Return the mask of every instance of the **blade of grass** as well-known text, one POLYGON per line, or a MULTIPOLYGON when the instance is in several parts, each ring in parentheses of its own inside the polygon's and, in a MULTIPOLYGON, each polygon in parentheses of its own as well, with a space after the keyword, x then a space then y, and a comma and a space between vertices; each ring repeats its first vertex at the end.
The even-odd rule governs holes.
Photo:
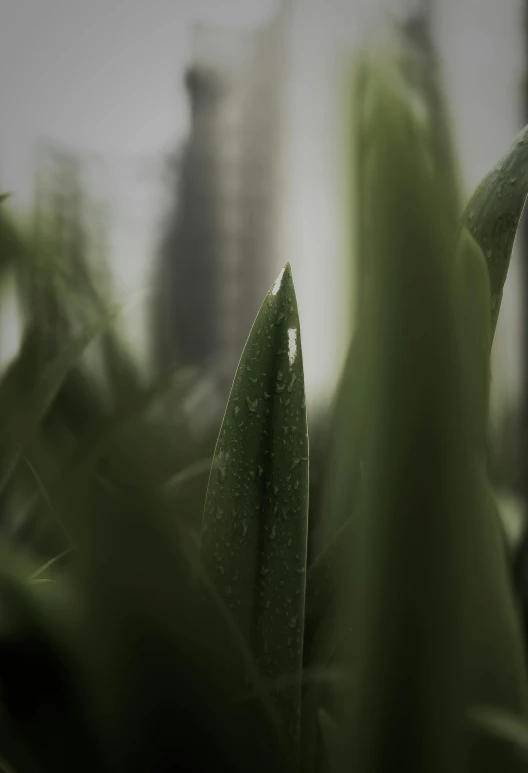
POLYGON ((501 536, 482 464, 481 432, 475 432, 477 422, 467 420, 472 395, 468 389, 475 364, 474 339, 453 288, 451 252, 455 225, 446 206, 448 194, 427 164, 431 128, 417 123, 398 69, 391 60, 378 61, 371 71, 371 149, 376 162, 370 171, 371 199, 376 207, 372 222, 371 286, 364 327, 368 402, 365 406, 367 423, 361 523, 357 539, 358 565, 350 592, 357 601, 357 611, 340 622, 338 667, 348 663, 359 679, 348 701, 350 736, 347 740, 349 758, 358 773, 382 773, 388 767, 410 771, 462 771, 459 729, 467 706, 477 701, 491 701, 523 714, 528 708, 526 670, 501 536), (418 136, 421 152, 415 152, 418 136))
POLYGON ((285 758, 281 730, 265 692, 261 690, 249 651, 227 607, 202 576, 197 552, 177 521, 167 518, 166 503, 160 499, 141 465, 141 457, 131 445, 110 449, 109 454, 118 456, 119 465, 109 464, 104 487, 89 480, 77 480, 74 488, 64 489, 55 505, 77 548, 69 570, 81 595, 79 603, 83 616, 81 647, 86 668, 85 690, 94 698, 108 752, 118 769, 142 770, 166 759, 176 766, 187 757, 194 763, 192 769, 243 770, 243 761, 256 749, 256 770, 284 769, 285 758), (250 705, 238 706, 236 700, 244 684, 255 696, 250 705), (122 479, 135 482, 131 488, 121 486, 122 479), (149 761, 144 757, 150 747, 155 757, 149 761))
POLYGON ((217 590, 232 610, 264 676, 269 679, 288 673, 297 675, 297 685, 277 696, 278 706, 290 737, 294 756, 298 754, 299 739, 308 501, 308 442, 303 369, 298 312, 291 271, 289 262, 266 297, 253 326, 238 367, 216 447, 204 512, 201 542, 201 559, 217 590))
POLYGON ((105 318, 90 326, 79 334, 53 359, 43 365, 42 370, 36 373, 38 345, 39 338, 29 338, 21 356, 11 367, 8 377, 10 382, 9 387, 18 385, 20 389, 26 389, 30 385, 30 392, 23 397, 20 393, 17 399, 8 402, 2 400, 3 384, 0 384, 1 421, 0 428, 0 447, 2 456, 0 464, 0 493, 4 490, 26 448, 46 415, 69 372, 82 356, 89 345, 104 328, 112 322, 117 312, 112 310, 105 318))
POLYGON ((467 205, 462 218, 462 226, 467 228, 482 250, 487 261, 490 280, 491 341, 494 336, 502 299, 503 289, 507 274, 515 239, 528 194, 528 127, 525 127, 519 134, 509 151, 501 158, 493 170, 485 177, 476 190, 467 205))

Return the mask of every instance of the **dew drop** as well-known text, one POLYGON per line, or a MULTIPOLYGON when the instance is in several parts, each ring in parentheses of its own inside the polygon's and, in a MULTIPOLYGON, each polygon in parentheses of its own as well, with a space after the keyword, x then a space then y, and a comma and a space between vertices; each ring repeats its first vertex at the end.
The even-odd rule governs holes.
POLYGON ((289 328, 288 331, 288 350, 289 362, 291 366, 295 360, 297 353, 297 328, 289 328))
POLYGON ((276 295, 280 288, 284 272, 284 268, 283 268, 280 273, 275 282, 272 288, 272 295, 276 295))
POLYGON ((247 405, 249 411, 253 413, 257 410, 258 402, 258 398, 255 398, 255 400, 251 400, 249 397, 246 397, 246 401, 247 405))

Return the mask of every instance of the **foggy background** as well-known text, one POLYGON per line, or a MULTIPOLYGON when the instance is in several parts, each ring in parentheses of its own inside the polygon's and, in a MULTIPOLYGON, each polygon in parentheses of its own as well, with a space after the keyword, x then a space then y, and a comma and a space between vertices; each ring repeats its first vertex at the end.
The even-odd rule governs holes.
MULTIPOLYGON (((194 359, 212 363, 220 346, 219 381, 229 383, 260 301, 285 261, 291 260, 299 302, 308 397, 312 406, 327 398, 339 375, 349 337, 353 275, 346 199, 350 88, 354 51, 378 29, 385 11, 400 19, 426 9, 441 62, 467 196, 506 150, 524 122, 526 55, 524 36, 524 3, 520 0, 432 0, 424 2, 357 0, 299 0, 281 3, 262 0, 0 0, 0 186, 13 193, 13 207, 28 213, 34 202, 39 179, 49 182, 64 161, 60 154, 71 154, 92 207, 92 223, 100 223, 101 245, 112 264, 119 296, 129 301, 123 322, 146 373, 155 359, 152 324, 165 335, 165 353, 178 344, 170 338, 178 324, 188 336, 196 328, 194 359), (188 73, 193 69, 209 78, 226 79, 240 96, 221 95, 217 118, 206 118, 193 129, 188 73), (211 281, 192 306, 193 276, 180 266, 174 281, 187 300, 186 313, 175 322, 171 314, 171 226, 179 254, 205 255, 192 269, 202 277, 211 264, 211 281), (208 228, 192 227, 192 213, 182 236, 176 224, 186 206, 211 215, 208 228), (153 323, 148 304, 160 272, 166 293, 156 303, 159 319, 153 323), (256 203, 252 210, 243 209, 253 195, 256 203), (262 95, 240 97, 245 89, 262 95)), ((493 408, 495 417, 518 399, 521 381, 519 247, 507 281, 494 349, 493 408)), ((17 345, 16 318, 12 308, 0 331, 3 357, 17 345)))

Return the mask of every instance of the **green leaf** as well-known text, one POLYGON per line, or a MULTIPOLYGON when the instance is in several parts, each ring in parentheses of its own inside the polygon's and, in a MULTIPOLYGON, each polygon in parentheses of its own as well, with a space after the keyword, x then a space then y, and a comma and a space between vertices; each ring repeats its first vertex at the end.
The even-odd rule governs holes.
POLYGON ((525 773, 528 769, 528 724, 526 718, 518 716, 497 708, 480 706, 472 708, 469 713, 470 725, 469 733, 468 766, 469 773, 494 773, 499 770, 503 770, 507 773, 525 773))
MULTIPOLYGON (((337 668, 349 668, 357 679, 348 699, 351 768, 380 773, 389 767, 411 771, 458 770, 458 728, 468 704, 491 702, 523 715, 528 709, 527 676, 516 611, 500 530, 482 460, 484 410, 469 424, 472 379, 475 362, 473 342, 475 314, 462 314, 454 295, 452 245, 456 225, 446 205, 449 192, 427 162, 429 140, 423 126, 417 126, 410 99, 393 61, 380 62, 371 70, 371 149, 375 163, 371 170, 370 286, 363 327, 366 377, 364 470, 361 503, 362 516, 354 554, 358 561, 349 586, 355 607, 353 621, 345 616, 339 629, 337 668), (422 144, 416 153, 417 133, 422 144)), ((479 387, 484 388, 488 373, 477 377, 479 387)))
MULTIPOLYGON (((2 207, 0 210, 0 271, 2 271, 9 265, 16 267, 25 260, 27 252, 27 246, 18 226, 15 224, 14 219, 9 212, 2 207)), ((0 200, 0 205, 9 198, 9 194, 4 194, 4 198, 0 200)))
POLYGON ((0 597, 2 608, 2 621, 0 627, 0 686, 2 697, 2 709, 8 716, 11 724, 9 741, 11 746, 3 749, 5 755, 17 771, 19 760, 23 763, 20 770, 45 770, 70 771, 73 759, 78 771, 109 770, 100 757, 93 725, 79 687, 79 665, 73 652, 70 625, 73 615, 70 596, 64 585, 24 582, 16 565, 7 567, 4 560, 0 578, 0 597), (25 751, 31 767, 25 768, 26 761, 12 744, 15 739, 25 751))
MULTIPOLYGON (((360 468, 364 403, 363 366, 360 351, 360 338, 363 304, 368 302, 368 274, 375 229, 374 214, 378 204, 372 200, 370 179, 376 164, 375 152, 371 140, 373 93, 368 60, 359 60, 355 80, 354 98, 355 126, 355 181, 359 215, 356 237, 358 268, 356 280, 359 311, 358 329, 352 341, 331 417, 332 432, 322 481, 321 516, 323 523, 322 546, 327 545, 344 522, 354 511, 359 493, 361 477, 360 468)), ((446 195, 443 203, 453 221, 460 216, 459 180, 448 112, 440 81, 437 55, 427 25, 416 24, 396 28, 399 33, 393 42, 401 44, 396 49, 402 84, 414 109, 420 116, 421 131, 416 132, 416 146, 441 178, 446 195), (436 128, 432 136, 428 129, 433 123, 436 128)))
POLYGON ((232 611, 264 675, 269 679, 290 674, 298 676, 298 683, 277 697, 285 726, 290 733, 294 747, 298 745, 304 614, 308 489, 308 443, 305 393, 298 311, 289 262, 267 295, 254 323, 237 370, 215 451, 204 512, 201 545, 202 561, 215 586, 232 611))
MULTIPOLYGON (((150 415, 156 401, 171 391, 178 404, 191 387, 186 369, 180 369, 174 374, 167 374, 141 389, 139 395, 134 388, 127 398, 120 399, 112 412, 101 404, 101 395, 86 371, 76 367, 68 376, 47 415, 44 424, 26 453, 33 468, 45 483, 46 497, 42 495, 42 486, 35 487, 35 477, 19 474, 14 484, 26 492, 25 506, 17 509, 16 538, 36 548, 44 562, 65 548, 63 529, 57 530, 56 518, 49 519, 50 509, 48 502, 66 496, 68 489, 73 496, 77 488, 106 467, 108 454, 112 454, 121 447, 132 446, 141 460, 145 480, 156 489, 162 490, 171 510, 198 532, 200 528, 214 442, 213 438, 207 438, 207 448, 202 449, 203 441, 193 443, 185 426, 174 425, 168 433, 165 422, 159 427, 150 415), (203 459, 204 453, 209 453, 208 460, 203 459), (197 469, 198 457, 201 461, 197 469)), ((125 485, 133 485, 134 481, 127 481, 125 485)))
POLYGON ((428 135, 426 141, 427 153, 431 158, 435 172, 441 179, 441 187, 446 197, 443 205, 449 210, 450 216, 454 221, 459 219, 462 209, 460 174, 452 133, 451 117, 446 101, 446 96, 442 85, 440 60, 432 32, 431 13, 422 6, 406 18, 402 26, 402 44, 401 61, 412 96, 413 108, 422 114, 421 119, 428 135), (428 129, 432 124, 435 128, 433 132, 428 129))
MULTIPOLYGON (((304 660, 305 667, 312 668, 326 665, 335 653, 335 623, 346 610, 341 608, 342 600, 340 590, 344 580, 353 571, 359 519, 361 515, 357 512, 345 522, 327 547, 310 567, 307 575, 306 590, 304 660)), ((347 591, 346 607, 351 607, 352 601, 347 581, 347 591)))
POLYGON ((324 709, 320 709, 318 715, 319 725, 323 739, 324 745, 329 766, 330 773, 339 773, 345 770, 344 759, 345 761, 345 751, 344 736, 342 731, 328 712, 324 709))
POLYGON ((115 312, 109 314, 74 337, 68 345, 52 360, 42 363, 39 332, 31 331, 26 339, 21 354, 11 366, 5 381, 0 384, 0 493, 4 490, 12 475, 15 468, 25 449, 32 439, 53 402, 68 374, 84 353, 86 349, 95 338, 112 320, 115 312))
POLYGON ((482 434, 476 441, 481 450, 485 448, 485 435, 487 427, 491 375, 490 362, 491 334, 491 325, 489 309, 490 285, 488 268, 481 248, 465 227, 460 232, 453 263, 454 293, 460 338, 459 344, 462 354, 466 361, 465 373, 467 394, 469 395, 467 421, 470 431, 482 434))
MULTIPOLYGON (((352 626, 355 621, 355 568, 357 564, 356 546, 360 513, 356 512, 346 520, 327 547, 312 565, 307 574, 305 615, 304 664, 305 673, 313 669, 328 669, 337 655, 339 630, 348 620, 352 626)), ((318 742, 318 711, 330 693, 334 698, 344 686, 342 678, 339 683, 328 685, 319 681, 307 684, 303 692, 302 715, 302 749, 303 771, 317 770, 318 742)), ((353 660, 353 653, 351 649, 347 653, 347 661, 353 660)))
POLYGON ((324 550, 355 510, 361 488, 361 458, 363 437, 364 401, 364 374, 361 366, 360 343, 358 335, 351 343, 345 366, 331 414, 329 438, 326 449, 324 468, 321 475, 321 488, 319 509, 320 521, 317 525, 321 532, 321 545, 324 550))
POLYGON ((284 770, 285 756, 280 727, 257 677, 247 646, 226 606, 202 576, 197 549, 174 513, 168 511, 151 484, 135 444, 109 448, 108 472, 104 480, 77 482, 77 486, 58 499, 55 506, 76 547, 68 571, 79 591, 79 644, 87 670, 85 691, 94 701, 102 722, 101 732, 117 770, 158 769, 162 762, 175 768, 186 759, 193 760, 194 770, 243 770, 243 762, 255 751, 255 770, 284 770), (249 704, 237 702, 244 689, 254 695, 249 704))
POLYGON ((114 404, 121 405, 138 399, 144 391, 142 387, 138 372, 132 357, 124 343, 119 340, 114 330, 108 330, 102 337, 101 344, 104 372, 114 404))
POLYGON ((528 194, 528 127, 524 127, 509 150, 480 184, 467 205, 462 220, 462 226, 468 229, 482 250, 487 261, 489 271, 490 285, 491 336, 493 340, 501 304, 504 287, 515 239, 528 194))

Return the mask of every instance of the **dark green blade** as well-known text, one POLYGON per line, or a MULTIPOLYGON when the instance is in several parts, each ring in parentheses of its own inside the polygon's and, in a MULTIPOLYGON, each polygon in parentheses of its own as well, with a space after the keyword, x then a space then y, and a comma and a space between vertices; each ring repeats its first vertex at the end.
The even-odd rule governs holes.
POLYGON ((186 530, 156 492, 137 437, 125 445, 117 444, 107 448, 105 475, 78 477, 55 494, 54 505, 62 524, 75 547, 65 577, 76 591, 77 634, 76 649, 82 661, 82 688, 93 708, 106 759, 110 759, 112 769, 135 773, 164 764, 191 766, 190 770, 240 771, 254 747, 257 770, 284 769, 286 756, 280 728, 259 684, 247 647, 222 601, 202 578, 197 551, 186 530), (253 699, 244 705, 240 699, 243 690, 252 692, 253 699))
POLYGON ((11 366, 7 378, 7 390, 13 401, 2 400, 2 392, 4 385, 0 383, 0 394, 2 422, 0 426, 0 447, 2 455, 0 463, 0 492, 4 490, 24 450, 35 434, 69 373, 78 362, 90 344, 111 322, 117 312, 109 312, 103 319, 89 326, 74 337, 67 346, 52 359, 43 362, 41 358, 40 340, 39 333, 35 331, 29 333, 20 357, 11 366), (12 390, 18 387, 20 391, 15 395, 12 390), (27 391, 24 396, 21 390, 27 391))
POLYGON ((468 229, 483 251, 489 269, 491 300, 491 333, 492 341, 495 332, 506 278, 515 239, 528 194, 528 127, 524 127, 510 149, 481 183, 471 198, 464 212, 461 224, 468 229))
POLYGON ((470 711, 469 726, 468 768, 469 773, 494 773, 498 770, 503 770, 507 773, 526 773, 528 769, 528 723, 526 719, 492 707, 475 707, 470 711))
POLYGON ((331 426, 330 439, 326 447, 326 457, 321 479, 321 489, 319 511, 321 521, 318 525, 320 532, 320 543, 323 550, 327 548, 336 534, 353 514, 359 498, 361 483, 361 457, 363 441, 364 398, 364 380, 359 335, 351 343, 344 369, 330 417, 331 426))
MULTIPOLYGON (((344 621, 353 619, 355 582, 355 548, 361 515, 356 511, 343 525, 326 548, 311 566, 307 574, 305 620, 304 655, 304 670, 327 669, 335 658, 338 650, 338 634, 344 621)), ((302 715, 302 751, 303 771, 318 771, 318 757, 322 754, 319 749, 318 712, 330 695, 334 701, 341 691, 341 685, 327 685, 319 681, 306 684, 303 694, 302 715)))
POLYGON ((461 189, 461 175, 453 138, 451 117, 442 83, 441 72, 441 63, 435 43, 432 27, 432 9, 427 0, 418 4, 414 13, 409 14, 401 27, 402 38, 401 65, 413 94, 412 98, 418 111, 422 113, 422 121, 427 125, 434 125, 434 131, 430 132, 427 140, 433 167, 440 180, 440 186, 446 196, 442 204, 446 209, 450 218, 455 222, 459 219, 463 208, 461 189))
POLYGON ((464 314, 465 291, 457 294, 453 274, 452 244, 455 225, 446 204, 449 192, 430 169, 428 129, 415 120, 405 83, 391 59, 375 63, 370 73, 372 128, 370 139, 373 163, 370 173, 372 216, 369 299, 363 328, 367 390, 362 515, 354 552, 357 569, 349 592, 357 608, 340 620, 339 655, 358 678, 347 705, 349 764, 358 773, 382 773, 388 769, 435 773, 463 770, 459 733, 466 710, 477 701, 495 703, 521 714, 528 709, 526 670, 502 540, 483 466, 482 424, 487 411, 470 412, 473 383, 486 392, 488 369, 475 376, 479 338, 473 334, 480 310, 480 294, 475 308, 464 314))
MULTIPOLYGON (((400 66, 414 111, 419 112, 429 144, 424 150, 432 167, 441 179, 446 198, 443 203, 454 222, 461 214, 461 199, 459 189, 459 174, 452 138, 450 120, 440 79, 437 56, 428 26, 420 15, 404 26, 398 26, 392 42, 396 48, 396 63, 400 66), (434 124, 434 134, 428 133, 427 127, 434 124)), ((360 489, 360 466, 362 426, 361 421, 364 414, 364 387, 362 381, 363 369, 360 351, 360 329, 352 341, 331 417, 332 425, 331 442, 322 482, 323 546, 327 544, 354 510, 360 489)), ((372 126, 371 97, 369 90, 369 62, 360 59, 354 81, 354 108, 355 179, 358 219, 355 238, 357 258, 356 285, 359 313, 357 324, 361 328, 361 308, 366 301, 369 258, 371 253, 372 217, 376 210, 369 178, 375 163, 370 139, 372 126)), ((417 149, 425 143, 417 136, 417 149)))
POLYGON ((304 614, 308 489, 308 441, 304 381, 298 312, 291 271, 289 262, 266 297, 253 326, 238 367, 216 447, 204 512, 201 546, 202 561, 215 586, 232 611, 264 675, 271 680, 289 674, 298 677, 298 683, 276 696, 294 748, 298 745, 304 614))
POLYGON ((320 709, 318 713, 318 717, 320 729, 326 754, 328 773, 340 773, 343 769, 344 743, 344 738, 341 730, 328 712, 324 709, 320 709))
POLYGON ((21 576, 22 563, 15 561, 7 561, 4 554, 0 575, 0 597, 2 608, 2 622, 0 626, 0 687, 1 691, 0 728, 0 754, 7 759, 17 773, 36 771, 70 771, 73 766, 80 771, 109 770, 102 759, 90 713, 79 688, 79 665, 72 650, 70 623, 75 613, 65 587, 57 584, 27 583, 21 576))

